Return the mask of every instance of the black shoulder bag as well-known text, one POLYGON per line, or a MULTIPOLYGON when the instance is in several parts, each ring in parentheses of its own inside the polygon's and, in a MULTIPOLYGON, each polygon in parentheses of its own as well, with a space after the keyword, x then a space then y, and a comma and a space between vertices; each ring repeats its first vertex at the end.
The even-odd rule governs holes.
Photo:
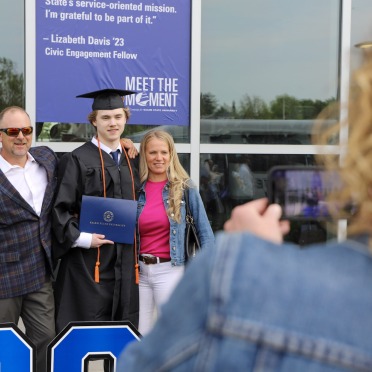
POLYGON ((185 200, 186 214, 186 219, 185 242, 185 257, 187 262, 191 261, 195 257, 197 253, 201 248, 198 236, 196 227, 194 223, 193 217, 190 210, 189 203, 189 192, 187 188, 184 193, 185 200))

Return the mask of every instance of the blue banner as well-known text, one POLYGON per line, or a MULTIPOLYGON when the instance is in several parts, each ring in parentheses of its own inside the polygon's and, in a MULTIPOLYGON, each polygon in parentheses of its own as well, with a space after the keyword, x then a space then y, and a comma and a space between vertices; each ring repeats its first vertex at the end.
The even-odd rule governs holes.
POLYGON ((36 122, 58 122, 81 123, 87 122, 87 116, 91 109, 92 99, 74 98, 80 94, 107 88, 135 90, 138 94, 125 97, 125 104, 129 106, 133 115, 130 120, 130 124, 162 125, 190 125, 190 66, 191 0, 136 0, 129 2, 116 0, 36 0, 36 122))

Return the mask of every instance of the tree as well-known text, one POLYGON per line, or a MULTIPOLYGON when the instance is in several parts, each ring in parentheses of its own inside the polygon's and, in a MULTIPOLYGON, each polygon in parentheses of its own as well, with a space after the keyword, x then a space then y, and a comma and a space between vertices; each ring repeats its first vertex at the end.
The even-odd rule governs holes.
POLYGON ((4 109, 5 107, 14 105, 24 107, 24 78, 23 74, 17 74, 15 70, 15 65, 11 60, 4 57, 5 58, 0 58, 0 110, 4 109))
POLYGON ((277 96, 274 101, 271 102, 270 107, 273 120, 274 119, 282 119, 286 120, 295 119, 313 119, 317 118, 321 111, 329 105, 330 103, 336 101, 333 99, 329 99, 324 101, 307 99, 298 99, 289 95, 283 94, 284 95, 277 96))
POLYGON ((217 110, 215 112, 213 116, 213 117, 218 118, 233 118, 233 116, 231 108, 226 104, 222 104, 224 105, 219 106, 217 110))
POLYGON ((233 118, 237 118, 237 112, 236 108, 235 101, 232 102, 232 106, 231 110, 232 116, 233 118))
POLYGON ((285 120, 294 119, 302 119, 302 113, 300 109, 301 104, 299 100, 286 94, 277 96, 275 100, 271 102, 270 107, 271 113, 273 119, 281 119, 285 120))
POLYGON ((243 119, 269 119, 271 115, 270 111, 268 106, 264 100, 256 96, 252 98, 248 95, 244 95, 244 96, 240 103, 239 113, 239 117, 243 119))
POLYGON ((218 106, 218 102, 216 96, 211 93, 201 93, 200 100, 200 116, 203 117, 207 117, 212 116, 215 112, 218 106))

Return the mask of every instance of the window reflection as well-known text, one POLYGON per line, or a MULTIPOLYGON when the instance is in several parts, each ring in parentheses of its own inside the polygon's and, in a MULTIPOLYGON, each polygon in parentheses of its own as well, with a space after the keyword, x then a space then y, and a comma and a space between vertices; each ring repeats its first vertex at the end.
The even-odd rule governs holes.
POLYGON ((0 43, 1 47, 0 60, 0 111, 8 106, 14 105, 22 107, 25 107, 24 65, 24 0, 15 0, 11 2, 3 1, 0 6, 0 43))
MULTIPOLYGON (((315 165, 315 158, 311 155, 289 155, 285 154, 267 155, 235 154, 205 154, 201 157, 200 172, 200 193, 211 224, 214 231, 222 230, 224 222, 230 217, 232 209, 239 205, 249 201, 267 196, 267 176, 268 172, 273 166, 282 165, 301 165, 310 166, 315 165)), ((323 241, 330 236, 325 222, 310 221, 308 222, 296 222, 291 222, 292 225, 291 232, 285 239, 303 245, 316 241, 323 241)))
POLYGON ((303 122, 314 120, 325 106, 334 101, 338 101, 338 57, 340 10, 340 1, 325 2, 321 0, 295 2, 288 0, 278 2, 270 1, 236 0, 232 3, 203 0, 202 5, 201 114, 202 122, 202 134, 206 132, 203 128, 203 120, 214 120, 211 129, 217 129, 226 123, 225 132, 213 138, 202 136, 201 143, 262 143, 305 144, 309 143, 308 133, 303 133, 303 122), (257 127, 261 124, 262 132, 256 138, 251 134, 247 140, 246 135, 249 130, 248 121, 256 121, 257 127), (299 132, 294 134, 296 125, 300 125, 299 132), (242 120, 247 122, 246 128, 242 128, 242 120), (276 136, 278 126, 283 125, 276 136), (241 136, 238 128, 244 132, 241 136))
MULTIPOLYGON (((85 142, 91 140, 95 133, 95 130, 90 123, 79 123, 39 122, 37 125, 37 141, 64 142, 85 142)), ((124 132, 124 136, 131 139, 134 143, 139 143, 144 135, 147 131, 156 128, 168 131, 173 136, 175 143, 186 143, 190 142, 190 126, 163 126, 141 125, 133 125, 127 124, 124 132)))
MULTIPOLYGON (((201 119, 201 143, 242 144, 290 144, 301 145, 311 144, 311 136, 316 133, 313 131, 316 129, 314 120, 278 120, 228 119, 201 119)), ((334 124, 336 120, 331 118, 321 123, 323 129, 334 124)))
MULTIPOLYGON (((201 143, 226 144, 285 144, 304 145, 311 144, 311 138, 314 133, 315 124, 315 120, 243 120, 223 119, 201 119, 200 135, 201 143)), ((95 133, 95 130, 91 124, 61 123, 50 122, 46 123, 36 123, 36 137, 39 142, 47 141, 54 142, 85 142, 90 140, 95 133)), ((173 136, 175 143, 188 143, 190 140, 190 128, 187 126, 157 126, 133 125, 127 124, 124 133, 125 137, 130 138, 134 143, 139 143, 144 135, 147 131, 156 128, 167 131, 173 136)), ((337 119, 329 119, 323 123, 324 125, 323 129, 334 124, 337 119)))

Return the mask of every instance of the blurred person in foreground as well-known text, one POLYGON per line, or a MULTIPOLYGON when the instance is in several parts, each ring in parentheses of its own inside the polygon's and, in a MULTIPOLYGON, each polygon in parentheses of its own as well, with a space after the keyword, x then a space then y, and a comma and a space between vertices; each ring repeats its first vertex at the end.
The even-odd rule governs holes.
POLYGON ((12 322, 17 325, 21 316, 26 333, 36 348, 36 354, 37 372, 47 372, 46 353, 47 346, 55 336, 54 303, 51 275, 53 271, 51 248, 52 242, 51 213, 56 188, 57 158, 54 152, 46 146, 31 147, 33 128, 29 115, 22 107, 12 106, 4 109, 0 114, 0 239, 0 323, 12 322))
POLYGON ((188 193, 190 210, 193 217, 202 249, 214 245, 214 237, 199 191, 193 186, 189 176, 179 161, 172 136, 167 132, 155 129, 146 133, 141 142, 140 151, 140 176, 142 184, 139 192, 138 201, 137 224, 139 247, 140 278, 139 285, 140 306, 139 319, 139 331, 143 336, 150 331, 160 310, 161 306, 165 303, 183 275, 186 261, 185 250, 185 233, 186 225, 185 192, 188 193))
MULTIPOLYGON (((283 235, 289 231, 288 221, 280 221, 281 209, 277 204, 267 205, 267 199, 259 199, 235 208, 230 219, 225 223, 225 232, 218 236, 216 250, 204 250, 186 272, 163 311, 154 329, 140 342, 129 345, 120 358, 118 371, 313 371, 372 371, 372 245, 371 240, 372 222, 372 64, 368 60, 357 74, 350 109, 348 150, 340 170, 343 187, 334 197, 342 205, 353 204, 357 211, 350 216, 348 239, 341 242, 331 241, 301 249, 292 244, 283 244, 283 235)), ((336 131, 328 128, 321 142, 325 144, 333 143, 336 131)), ((328 156, 327 167, 333 170, 337 167, 337 156, 328 156)))

